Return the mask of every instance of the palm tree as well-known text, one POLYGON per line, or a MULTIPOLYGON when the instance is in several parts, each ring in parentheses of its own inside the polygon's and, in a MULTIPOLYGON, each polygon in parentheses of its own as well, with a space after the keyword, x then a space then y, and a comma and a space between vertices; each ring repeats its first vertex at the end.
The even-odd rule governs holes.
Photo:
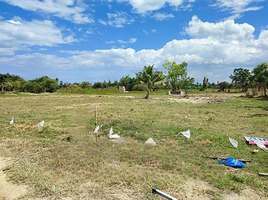
POLYGON ((6 93, 4 92, 8 89, 12 89, 13 86, 11 82, 2 82, 1 84, 0 82, 1 92, 2 93, 6 93))
POLYGON ((155 83, 164 79, 164 76, 162 71, 154 71, 154 65, 148 65, 148 67, 146 66, 145 65, 142 71, 136 74, 138 80, 139 79, 142 83, 146 84, 147 88, 147 93, 145 97, 145 99, 147 99, 149 98, 149 94, 151 89, 154 84, 155 83))

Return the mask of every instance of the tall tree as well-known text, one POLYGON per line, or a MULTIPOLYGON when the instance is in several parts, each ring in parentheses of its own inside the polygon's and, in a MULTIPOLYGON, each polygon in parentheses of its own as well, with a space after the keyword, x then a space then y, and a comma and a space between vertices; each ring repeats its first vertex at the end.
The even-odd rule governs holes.
POLYGON ((236 70, 235 68, 232 75, 230 75, 230 79, 231 79, 233 84, 234 84, 236 88, 241 88, 243 92, 246 88, 248 83, 248 79, 250 75, 250 71, 247 69, 240 68, 236 68, 236 70))
POLYGON ((187 79, 187 62, 184 62, 180 64, 177 64, 174 60, 173 62, 169 61, 166 60, 164 64, 162 64, 163 67, 168 70, 167 73, 166 79, 172 87, 172 93, 176 93, 176 90, 179 88, 183 89, 186 85, 187 79))
POLYGON ((206 90, 206 92, 207 92, 209 81, 208 83, 208 78, 206 77, 204 77, 203 82, 203 86, 202 90, 206 90))
POLYGON ((154 69, 154 65, 147 65, 149 66, 144 66, 143 71, 136 74, 137 79, 138 79, 147 86, 147 93, 145 97, 145 99, 148 99, 149 97, 149 95, 153 85, 157 82, 162 81, 164 79, 164 75, 162 71, 155 71, 154 69))
POLYGON ((268 85, 268 67, 267 63, 263 63, 261 64, 260 64, 252 70, 252 73, 250 77, 249 78, 250 81, 253 86, 257 86, 258 88, 263 90, 264 94, 264 96, 267 96, 267 90, 266 92, 268 85))

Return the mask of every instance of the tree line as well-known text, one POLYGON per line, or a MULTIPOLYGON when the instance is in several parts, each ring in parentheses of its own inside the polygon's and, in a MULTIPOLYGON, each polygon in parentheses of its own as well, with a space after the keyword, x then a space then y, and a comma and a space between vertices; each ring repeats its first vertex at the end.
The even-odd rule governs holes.
POLYGON ((27 81, 17 75, 11 75, 8 73, 4 74, 0 74, 0 90, 2 94, 7 91, 26 92, 37 93, 48 92, 52 93, 57 91, 58 89, 67 88, 97 89, 110 88, 117 88, 124 85, 127 91, 147 91, 145 98, 149 98, 150 91, 161 89, 171 89, 171 93, 176 94, 180 90, 194 89, 199 90, 216 89, 220 91, 225 91, 234 88, 245 92, 249 88, 253 88, 256 90, 263 91, 264 96, 267 96, 268 76, 268 68, 267 63, 258 64, 252 71, 242 68, 238 68, 234 69, 233 74, 230 75, 231 83, 225 82, 210 83, 208 77, 204 77, 203 83, 195 83, 195 79, 187 75, 187 62, 183 62, 179 64, 173 61, 166 61, 162 65, 166 71, 156 71, 153 65, 144 66, 141 72, 136 73, 136 77, 131 77, 128 75, 123 77, 118 81, 113 82, 109 81, 91 83, 86 81, 81 83, 71 83, 60 81, 57 79, 52 79, 46 76, 27 81))
POLYGON ((22 78, 19 76, 15 75, 11 75, 8 73, 4 74, 0 74, 0 83, 1 93, 3 93, 7 91, 26 92, 36 93, 49 92, 56 92, 58 88, 58 84, 57 80, 53 79, 50 78, 46 76, 27 81, 22 78))

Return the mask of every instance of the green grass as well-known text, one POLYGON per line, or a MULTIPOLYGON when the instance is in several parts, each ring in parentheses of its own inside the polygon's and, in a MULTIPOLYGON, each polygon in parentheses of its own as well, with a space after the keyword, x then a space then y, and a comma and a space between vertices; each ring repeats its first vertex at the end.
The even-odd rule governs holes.
POLYGON ((267 124, 268 108, 266 99, 250 98, 231 98, 221 103, 197 104, 171 101, 167 95, 151 94, 149 101, 143 99, 145 92, 110 95, 64 94, 53 94, 10 97, 0 97, 0 113, 0 157, 12 157, 14 161, 7 176, 15 182, 28 185, 32 188, 24 198, 39 197, 57 198, 70 197, 74 199, 123 199, 123 195, 129 194, 130 199, 157 199, 151 192, 151 188, 155 186, 179 198, 187 193, 185 180, 201 180, 209 184, 212 188, 205 188, 205 194, 211 199, 221 199, 225 193, 232 191, 239 193, 248 187, 260 194, 267 197, 268 187, 268 178, 258 176, 258 172, 268 173, 267 153, 261 151, 255 154, 250 152, 257 147, 246 145, 243 136, 254 136, 268 138, 268 129, 267 124), (252 161, 243 169, 235 169, 218 164, 218 161, 205 158, 202 156, 210 156, 233 157, 252 161), (98 123, 103 125, 99 132, 98 143, 96 143, 93 133, 95 120, 93 106, 97 105, 98 123), (117 144, 112 143, 107 139, 107 135, 112 125, 115 132, 122 137, 124 142, 117 144), (157 146, 151 147, 145 146, 144 142, 151 137, 156 141, 157 146), (177 133, 191 129, 191 138, 188 139, 177 133), (229 137, 236 139, 239 143, 238 149, 233 148, 229 141, 229 137), (38 131, 37 124, 41 120, 45 120, 45 126, 38 131), (197 141, 209 141, 213 144, 197 145, 197 141), (9 125, 11 117, 15 117, 15 124, 9 125))

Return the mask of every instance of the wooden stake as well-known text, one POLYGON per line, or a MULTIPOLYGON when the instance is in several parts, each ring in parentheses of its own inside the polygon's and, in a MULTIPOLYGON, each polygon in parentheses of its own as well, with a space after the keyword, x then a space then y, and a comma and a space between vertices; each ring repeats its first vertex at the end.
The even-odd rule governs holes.
MULTIPOLYGON (((94 107, 95 117, 95 129, 97 126, 97 107, 96 103, 94 107)), ((97 133, 95 133, 96 144, 97 143, 98 143, 97 137, 97 133)))
POLYGON ((95 129, 97 126, 97 107, 96 103, 94 107, 95 117, 95 129))

